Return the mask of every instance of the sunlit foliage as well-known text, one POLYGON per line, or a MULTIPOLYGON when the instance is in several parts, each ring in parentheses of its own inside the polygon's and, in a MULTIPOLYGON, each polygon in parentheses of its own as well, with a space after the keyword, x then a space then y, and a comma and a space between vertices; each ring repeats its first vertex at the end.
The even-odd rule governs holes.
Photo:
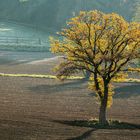
POLYGON ((101 107, 105 108, 111 106, 112 102, 113 88, 110 82, 115 79, 118 80, 126 78, 127 74, 125 74, 130 68, 131 65, 129 65, 131 61, 140 58, 139 48, 140 50, 140 24, 135 22, 128 23, 120 16, 114 13, 109 14, 105 14, 99 11, 92 11, 86 12, 82 11, 78 16, 71 19, 67 24, 67 28, 63 29, 59 34, 62 38, 58 39, 50 37, 51 43, 51 52, 56 53, 62 54, 66 57, 65 62, 59 66, 58 70, 60 71, 59 75, 60 79, 62 75, 68 76, 75 72, 83 70, 89 71, 91 74, 92 83, 90 79, 89 88, 95 90, 98 97, 101 102, 101 107))

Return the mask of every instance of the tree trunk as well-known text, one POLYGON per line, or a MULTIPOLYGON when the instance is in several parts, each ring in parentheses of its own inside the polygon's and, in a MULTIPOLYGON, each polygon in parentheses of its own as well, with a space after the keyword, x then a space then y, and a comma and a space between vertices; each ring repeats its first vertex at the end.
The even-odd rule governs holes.
POLYGON ((99 123, 103 125, 109 124, 108 123, 106 115, 107 108, 108 94, 108 82, 104 81, 104 96, 102 100, 101 99, 101 103, 99 115, 99 123))
POLYGON ((106 109, 106 108, 105 104, 101 103, 99 115, 99 123, 105 125, 107 124, 106 109))

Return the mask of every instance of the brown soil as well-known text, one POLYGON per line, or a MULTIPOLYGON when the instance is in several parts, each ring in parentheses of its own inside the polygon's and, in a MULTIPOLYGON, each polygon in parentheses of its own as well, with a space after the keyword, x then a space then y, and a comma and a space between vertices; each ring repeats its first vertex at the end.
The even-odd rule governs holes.
MULTIPOLYGON (((85 127, 81 127, 69 125, 66 121, 83 120, 87 119, 98 118, 98 105, 93 93, 87 89, 87 83, 80 81, 69 81, 61 82, 57 80, 47 79, 34 78, 12 77, 0 77, 0 140, 140 140, 140 129, 97 129, 85 127)), ((115 119, 134 124, 140 124, 140 84, 136 83, 124 83, 122 84, 116 84, 116 94, 114 97, 114 103, 112 107, 108 111, 108 118, 115 119)), ((37 73, 41 74, 48 73, 52 73, 51 69, 54 65, 54 63, 47 64, 33 65, 25 64, 21 64, 3 65, 5 64, 0 65, 0 72, 9 73, 37 73)))

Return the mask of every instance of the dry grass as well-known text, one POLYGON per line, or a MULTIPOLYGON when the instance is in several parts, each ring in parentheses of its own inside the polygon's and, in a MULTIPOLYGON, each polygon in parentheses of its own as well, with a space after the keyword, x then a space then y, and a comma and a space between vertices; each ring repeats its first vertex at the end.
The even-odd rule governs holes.
MULTIPOLYGON (((0 76, 7 77, 22 77, 37 78, 42 78, 53 79, 57 79, 57 76, 53 75, 51 75, 45 74, 47 75, 43 74, 10 74, 0 73, 0 76)), ((139 83, 140 81, 140 79, 129 78, 127 79, 123 79, 115 80, 113 81, 117 83, 130 82, 135 82, 139 83)), ((60 77, 68 80, 81 80, 85 78, 81 76, 70 76, 68 77, 62 76, 60 77)))

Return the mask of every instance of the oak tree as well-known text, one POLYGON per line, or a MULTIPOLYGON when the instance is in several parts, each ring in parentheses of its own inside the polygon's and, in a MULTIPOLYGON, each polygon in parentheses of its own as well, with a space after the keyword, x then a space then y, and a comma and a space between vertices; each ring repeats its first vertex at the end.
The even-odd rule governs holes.
POLYGON ((66 29, 62 29, 62 31, 58 34, 62 37, 54 38, 51 37, 51 50, 53 53, 57 53, 61 54, 65 56, 65 61, 60 64, 59 68, 59 72, 58 77, 65 77, 70 75, 76 72, 82 71, 86 71, 90 72, 89 88, 95 91, 98 97, 100 102, 100 106, 99 121, 102 125, 107 123, 106 113, 107 107, 110 107, 112 103, 112 97, 114 93, 113 90, 112 81, 115 79, 125 78, 126 74, 131 68, 131 63, 136 59, 140 58, 140 52, 139 54, 140 44, 140 24, 135 22, 128 22, 122 17, 117 14, 113 13, 106 14, 96 10, 87 12, 82 10, 79 15, 70 19, 67 23, 66 29))

